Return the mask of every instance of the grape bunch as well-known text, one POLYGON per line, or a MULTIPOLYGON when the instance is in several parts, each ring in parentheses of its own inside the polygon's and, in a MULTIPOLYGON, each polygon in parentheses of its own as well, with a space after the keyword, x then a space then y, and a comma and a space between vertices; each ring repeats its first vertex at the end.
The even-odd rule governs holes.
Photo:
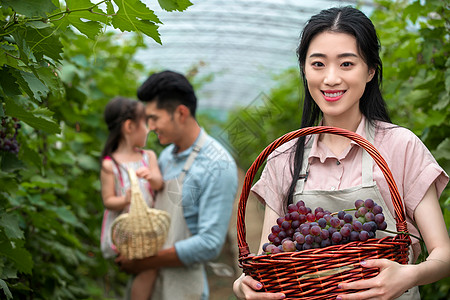
POLYGON ((277 224, 271 228, 271 232, 268 236, 269 242, 264 244, 262 248, 263 252, 269 254, 273 254, 283 252, 291 252, 317 248, 323 248, 332 245, 338 245, 356 241, 367 241, 368 239, 376 237, 376 230, 385 230, 387 227, 382 207, 378 205, 371 199, 363 200, 359 199, 355 201, 355 208, 332 213, 318 206, 313 212, 303 201, 288 205, 288 213, 283 217, 277 218, 277 224), (348 211, 354 211, 353 215, 348 211))
POLYGON ((3 117, 1 118, 0 137, 0 151, 4 151, 12 153, 17 155, 19 151, 19 145, 17 139, 18 130, 21 126, 17 118, 3 117))

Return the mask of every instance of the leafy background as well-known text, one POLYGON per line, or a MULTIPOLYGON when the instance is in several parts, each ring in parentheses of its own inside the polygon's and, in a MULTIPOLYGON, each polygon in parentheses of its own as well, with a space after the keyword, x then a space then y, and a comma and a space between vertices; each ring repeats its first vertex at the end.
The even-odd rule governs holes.
MULTIPOLYGON (((100 199, 99 170, 99 155, 107 131, 102 118, 103 109, 108 100, 117 95, 135 98, 136 88, 149 71, 135 59, 136 52, 145 47, 143 35, 149 36, 159 44, 158 17, 139 0, 34 0, 24 1, 0 0, 0 118, 19 118, 21 126, 17 139, 21 147, 18 155, 0 150, 0 298, 15 299, 114 299, 120 296, 127 276, 119 272, 114 264, 102 258, 99 249, 100 224, 103 207, 100 199), (126 44, 121 41, 122 32, 136 33, 126 44)), ((418 1, 379 1, 371 17, 377 27, 381 41, 384 66, 384 93, 395 123, 410 128, 421 138, 448 174, 450 170, 449 110, 450 86, 449 2, 436 0, 418 1)), ((297 128, 300 122, 300 90, 298 70, 290 68, 273 79, 279 84, 267 95, 262 95, 253 105, 230 112, 227 122, 220 122, 210 115, 199 115, 199 122, 211 133, 228 144, 239 165, 245 170, 266 145, 281 135, 297 128)), ((450 294, 449 278, 421 288, 422 299, 447 299, 450 294)), ((159 0, 160 7, 169 11, 183 11, 192 4, 186 0, 159 0)), ((197 88, 214 77, 199 78, 197 72, 202 62, 194 63, 188 75, 197 88)), ((448 187, 440 199, 446 222, 450 224, 450 193, 448 187)), ((149 142, 158 153, 161 149, 155 136, 151 134, 149 142)))

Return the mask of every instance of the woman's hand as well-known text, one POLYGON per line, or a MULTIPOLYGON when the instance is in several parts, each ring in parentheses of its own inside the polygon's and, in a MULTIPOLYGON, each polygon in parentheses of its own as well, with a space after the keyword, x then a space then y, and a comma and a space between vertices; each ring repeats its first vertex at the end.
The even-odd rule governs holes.
POLYGON ((415 285, 415 278, 414 265, 402 265, 396 262, 385 259, 373 259, 361 262, 361 266, 368 268, 379 268, 380 272, 377 276, 369 279, 355 281, 348 283, 343 283, 339 284, 340 288, 345 290, 350 289, 365 289, 362 291, 350 294, 344 294, 338 295, 336 299, 342 300, 353 299, 382 299, 384 300, 397 298, 409 289, 415 285))
POLYGON ((244 299, 248 300, 255 299, 284 299, 285 295, 282 293, 269 293, 257 292, 262 289, 262 284, 252 278, 252 277, 243 275, 234 281, 233 290, 238 299, 244 299))

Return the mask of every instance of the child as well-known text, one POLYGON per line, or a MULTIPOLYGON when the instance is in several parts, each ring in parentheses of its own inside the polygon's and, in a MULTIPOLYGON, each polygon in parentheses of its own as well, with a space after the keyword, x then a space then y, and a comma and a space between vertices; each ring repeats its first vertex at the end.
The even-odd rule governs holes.
MULTIPOLYGON (((130 168, 135 170, 144 199, 151 208, 153 204, 153 192, 162 189, 164 184, 155 153, 150 150, 141 150, 145 146, 149 129, 147 128, 144 107, 142 103, 121 97, 117 97, 111 100, 105 107, 104 118, 109 130, 109 135, 102 153, 101 184, 101 190, 105 211, 102 227, 101 248, 105 258, 112 258, 118 254, 111 240, 110 232, 112 223, 117 216, 128 211, 131 198, 130 182, 127 171, 130 168)), ((131 288, 131 300, 149 299, 156 276, 156 269, 151 269, 137 274, 131 288)))
MULTIPOLYGON (((363 267, 380 269, 380 273, 374 278, 339 284, 342 290, 359 290, 348 294, 337 295, 336 299, 420 299, 417 286, 437 281, 450 275, 450 242, 438 199, 448 182, 448 176, 438 164, 424 145, 410 130, 391 124, 380 89, 382 65, 379 55, 379 43, 373 23, 359 10, 349 7, 325 9, 310 19, 303 31, 298 51, 298 55, 305 93, 301 128, 319 125, 343 128, 355 132, 370 140, 389 164, 405 206, 408 229, 411 233, 421 233, 428 250, 427 261, 413 264, 421 250, 417 240, 412 239, 412 261, 405 266, 387 259, 370 259, 360 263, 363 267)), ((322 134, 307 138, 303 137, 280 146, 269 158, 260 179, 251 190, 266 204, 262 238, 263 243, 276 219, 281 216, 289 204, 301 200, 313 207, 321 206, 332 210, 339 202, 352 204, 355 198, 348 196, 357 194, 375 199, 377 203, 390 200, 388 187, 380 169, 364 159, 362 150, 345 137, 327 134, 322 134)), ((260 293, 262 284, 249 276, 242 275, 234 283, 234 291, 239 299, 285 299, 284 293, 260 293)), ((393 215, 390 209, 383 212, 393 215)))

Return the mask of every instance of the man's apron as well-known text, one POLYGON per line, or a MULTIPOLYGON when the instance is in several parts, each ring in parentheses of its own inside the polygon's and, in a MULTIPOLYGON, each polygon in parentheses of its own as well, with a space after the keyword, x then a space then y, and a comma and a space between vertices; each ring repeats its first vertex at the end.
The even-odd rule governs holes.
MULTIPOLYGON (((206 133, 202 131, 200 136, 186 162, 181 173, 177 178, 166 181, 164 189, 156 194, 155 208, 167 211, 171 217, 171 221, 167 239, 162 249, 170 248, 174 246, 175 242, 189 238, 191 234, 184 218, 182 202, 182 192, 183 182, 188 171, 192 165, 199 152, 206 140, 206 133)), ((200 300, 204 289, 204 265, 199 263, 189 266, 162 268, 158 270, 158 275, 153 290, 151 300, 177 300, 175 299, 200 300)))
MULTIPOLYGON (((294 203, 303 200, 307 206, 314 210, 317 206, 332 212, 336 212, 348 208, 354 208, 354 202, 358 199, 364 200, 370 198, 374 200, 378 205, 382 206, 388 230, 396 231, 396 223, 394 218, 383 199, 376 184, 373 180, 373 160, 367 151, 363 150, 362 157, 362 185, 345 189, 332 191, 322 190, 304 190, 305 178, 301 178, 297 182, 293 198, 294 203), (313 203, 314 207, 311 206, 313 203)), ((313 138, 319 138, 315 135, 308 143, 305 148, 301 174, 306 174, 309 169, 309 162, 308 158, 313 142, 313 138)), ((420 299, 419 290, 417 286, 410 289, 397 299, 406 300, 420 299)), ((374 136, 374 126, 367 121, 365 125, 366 133, 366 139, 373 144, 374 136)), ((386 232, 376 231, 376 238, 381 238, 390 235, 395 235, 386 232)), ((412 249, 410 246, 410 261, 412 258, 412 249)))

